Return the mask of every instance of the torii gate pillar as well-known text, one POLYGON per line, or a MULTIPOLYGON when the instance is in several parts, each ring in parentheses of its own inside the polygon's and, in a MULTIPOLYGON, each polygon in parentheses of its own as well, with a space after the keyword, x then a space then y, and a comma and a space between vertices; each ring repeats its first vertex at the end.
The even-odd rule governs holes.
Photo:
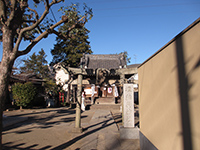
POLYGON ((82 95, 82 80, 83 76, 82 74, 78 74, 77 87, 77 97, 76 112, 75 127, 73 131, 76 132, 77 132, 81 133, 83 129, 82 130, 81 123, 81 111, 82 95))

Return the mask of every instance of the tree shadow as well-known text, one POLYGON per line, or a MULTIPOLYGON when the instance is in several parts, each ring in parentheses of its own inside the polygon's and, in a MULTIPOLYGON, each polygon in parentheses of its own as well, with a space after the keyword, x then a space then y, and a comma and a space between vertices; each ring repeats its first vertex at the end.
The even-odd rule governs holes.
MULTIPOLYGON (((182 37, 180 36, 176 41, 176 55, 178 74, 179 93, 180 104, 181 108, 181 120, 182 130, 183 142, 183 146, 184 150, 191 150, 193 149, 192 145, 191 128, 190 118, 189 101, 189 90, 190 88, 188 78, 186 72, 184 56, 184 49, 182 41, 182 37)), ((199 61, 196 66, 198 67, 199 65, 199 61)))
POLYGON ((63 143, 63 144, 53 148, 50 150, 59 150, 64 149, 72 145, 78 141, 98 131, 105 128, 110 126, 116 123, 113 121, 112 123, 106 124, 113 119, 110 118, 106 120, 90 126, 85 128, 84 132, 85 131, 90 128, 98 125, 102 124, 101 126, 97 128, 90 131, 83 133, 85 134, 80 135, 65 143, 63 143))
MULTIPOLYGON (((116 123, 111 116, 98 116, 100 117, 96 119, 104 119, 103 121, 94 123, 95 124, 91 124, 85 128, 84 127, 84 132, 71 140, 67 141, 67 142, 53 148, 52 146, 48 145, 40 149, 41 150, 49 149, 56 150, 65 149, 80 140, 92 134, 110 126, 116 123)), ((59 114, 59 111, 58 114, 53 114, 53 115, 46 118, 39 118, 41 119, 35 118, 30 118, 30 120, 24 123, 23 124, 24 125, 28 125, 34 123, 39 123, 37 124, 42 126, 35 127, 35 126, 27 128, 23 130, 14 131, 11 133, 15 132, 17 134, 25 134, 30 132, 36 128, 49 128, 58 124, 59 123, 73 122, 75 121, 75 117, 67 117, 68 112, 62 111, 61 110, 59 114), (51 121, 51 119, 55 119, 55 117, 59 117, 61 116, 66 116, 59 119, 57 120, 59 121, 51 121)), ((25 149, 33 149, 39 144, 34 144, 28 147, 24 147, 26 143, 23 143, 15 145, 13 142, 9 142, 11 143, 4 143, 3 145, 5 150, 10 149, 20 149, 18 150, 25 149)), ((22 126, 22 124, 20 124, 15 126, 13 127, 5 129, 8 130, 22 126)), ((87 115, 83 116, 80 116, 83 118, 88 117, 87 115)), ((122 116, 116 116, 120 118, 122 116)), ((5 133, 8 134, 10 133, 5 133)))
MULTIPOLYGON (((69 142, 63 143, 63 144, 53 148, 50 147, 53 147, 49 145, 39 149, 40 150, 44 150, 52 148, 50 149, 53 150, 58 150, 65 149, 70 146, 77 142, 78 141, 98 131, 114 124, 116 123, 114 121, 108 124, 108 122, 112 120, 112 118, 109 118, 103 121, 89 126, 85 128, 84 127, 84 131, 87 131, 87 132, 84 133, 76 137, 71 140, 67 141, 69 142), (100 125, 101 125, 101 126, 97 128, 90 131, 88 131, 87 130, 90 128, 97 126, 100 125)), ((34 147, 38 146, 38 144, 34 144, 30 146, 21 148, 21 146, 25 145, 25 143, 17 144, 18 145, 12 145, 13 143, 12 142, 8 142, 8 143, 3 144, 3 148, 4 150, 11 149, 16 149, 20 150, 25 149, 30 149, 34 147), (12 146, 10 146, 11 144, 12 146)), ((79 149, 81 148, 76 148, 79 149)))
MULTIPOLYGON (((24 143, 22 143, 10 146, 10 145, 14 143, 10 142, 9 142, 4 144, 3 145, 2 149, 5 150, 13 149, 22 150, 27 150, 36 149, 34 147, 38 146, 38 144, 34 144, 26 147, 20 147, 26 144, 24 143)), ((46 146, 39 149, 37 150, 46 150, 50 148, 51 147, 53 146, 48 145, 50 146, 46 146)))
POLYGON ((75 114, 76 110, 74 109, 69 109, 57 108, 49 110, 48 108, 44 109, 39 109, 38 111, 33 109, 31 111, 33 112, 26 112, 29 110, 24 109, 26 110, 18 110, 22 112, 20 114, 12 115, 12 117, 22 117, 38 114, 42 114, 47 113, 56 112, 60 114, 66 114, 64 115, 69 114, 75 114))
MULTIPOLYGON (((30 132, 35 128, 39 128, 44 129, 53 127, 54 125, 58 125, 62 123, 68 123, 73 122, 75 121, 75 117, 68 117, 68 115, 75 114, 75 110, 56 110, 58 111, 52 110, 56 113, 51 114, 47 118, 45 114, 42 118, 41 115, 39 117, 33 115, 39 113, 39 112, 33 114, 31 113, 32 116, 28 117, 28 121, 27 119, 26 121, 17 123, 11 126, 5 127, 3 130, 4 132, 7 131, 18 128, 22 126, 25 126, 35 123, 38 125, 35 127, 27 128, 27 130, 18 131, 2 133, 2 135, 8 134, 11 133, 21 134, 30 132), (59 119, 55 119, 58 118, 60 118, 59 119), (58 117, 63 117, 61 118, 58 117)), ((84 115, 80 117, 82 118, 86 118, 87 116, 88 115, 84 115)), ((50 111, 45 111, 45 113, 48 113, 52 111, 50 111)), ((43 111, 42 114, 44 113, 43 111)), ((19 116, 21 115, 16 115, 19 116)))

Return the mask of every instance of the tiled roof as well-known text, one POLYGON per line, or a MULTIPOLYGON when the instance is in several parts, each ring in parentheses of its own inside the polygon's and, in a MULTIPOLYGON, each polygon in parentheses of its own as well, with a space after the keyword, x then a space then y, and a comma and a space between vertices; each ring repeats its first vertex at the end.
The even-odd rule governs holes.
POLYGON ((127 68, 136 68, 141 64, 130 64, 132 65, 128 65, 127 68))
POLYGON ((42 84, 42 82, 46 81, 41 78, 37 77, 37 75, 32 73, 23 73, 25 74, 15 75, 11 75, 10 77, 10 81, 13 82, 24 82, 22 83, 28 82, 32 82, 38 84, 42 84))
POLYGON ((101 55, 97 55, 87 54, 82 56, 84 57, 80 60, 82 61, 81 63, 83 67, 83 68, 94 69, 101 68, 112 69, 116 69, 121 67, 125 67, 126 65, 126 60, 123 54, 117 54, 101 55))

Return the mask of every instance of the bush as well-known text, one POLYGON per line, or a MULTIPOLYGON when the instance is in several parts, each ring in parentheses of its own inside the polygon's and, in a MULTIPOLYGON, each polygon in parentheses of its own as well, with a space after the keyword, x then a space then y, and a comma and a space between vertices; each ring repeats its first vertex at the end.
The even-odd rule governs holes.
POLYGON ((20 106, 20 108, 30 106, 31 102, 35 99, 36 93, 36 89, 34 85, 32 84, 34 83, 28 82, 24 84, 20 83, 16 83, 12 86, 12 90, 13 98, 14 99, 17 106, 20 106))

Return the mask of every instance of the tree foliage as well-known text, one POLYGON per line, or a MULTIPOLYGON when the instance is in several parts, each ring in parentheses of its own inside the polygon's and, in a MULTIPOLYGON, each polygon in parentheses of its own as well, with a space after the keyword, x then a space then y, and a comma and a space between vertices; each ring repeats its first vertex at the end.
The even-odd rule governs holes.
MULTIPOLYGON (((63 40, 59 38, 56 39, 56 43, 51 51, 51 53, 53 56, 52 64, 61 63, 68 66, 74 67, 78 67, 80 62, 80 58, 82 57, 83 53, 90 54, 92 53, 90 46, 90 42, 88 40, 88 33, 90 32, 87 28, 82 25, 84 24, 77 24, 74 29, 69 32, 69 35, 72 37, 65 40, 63 40)), ((72 6, 65 8, 61 8, 67 10, 67 14, 74 17, 67 23, 60 27, 59 30, 60 32, 64 33, 68 30, 65 30, 71 27, 74 23, 75 25, 76 20, 78 20, 83 16, 81 16, 79 11, 77 11, 78 9, 78 5, 72 5, 72 6)))
POLYGON ((21 83, 16 83, 12 86, 12 90, 13 98, 15 101, 16 105, 21 107, 25 107, 29 106, 34 99, 35 99, 36 93, 36 89, 34 85, 32 84, 34 83, 28 82, 23 84, 21 83))
POLYGON ((23 59, 24 64, 20 69, 21 73, 33 73, 45 80, 43 86, 46 92, 50 91, 54 91, 52 92, 56 93, 58 89, 58 87, 56 84, 56 80, 55 82, 54 76, 52 76, 52 72, 50 70, 47 60, 45 59, 46 57, 46 55, 43 49, 42 49, 37 53, 39 54, 33 53, 28 59, 24 60, 23 59))
POLYGON ((49 80, 44 84, 45 90, 46 92, 51 91, 56 94, 58 93, 59 87, 56 83, 57 82, 53 80, 49 80))
POLYGON ((44 79, 47 78, 49 78, 50 74, 50 73, 47 60, 46 61, 46 56, 47 56, 42 48, 38 53, 37 55, 35 52, 28 58, 29 59, 23 60, 24 65, 21 67, 20 68, 21 73, 33 73, 44 79))
POLYGON ((127 51, 125 51, 118 54, 124 54, 124 56, 126 59, 127 63, 130 63, 131 57, 130 58, 127 51))

